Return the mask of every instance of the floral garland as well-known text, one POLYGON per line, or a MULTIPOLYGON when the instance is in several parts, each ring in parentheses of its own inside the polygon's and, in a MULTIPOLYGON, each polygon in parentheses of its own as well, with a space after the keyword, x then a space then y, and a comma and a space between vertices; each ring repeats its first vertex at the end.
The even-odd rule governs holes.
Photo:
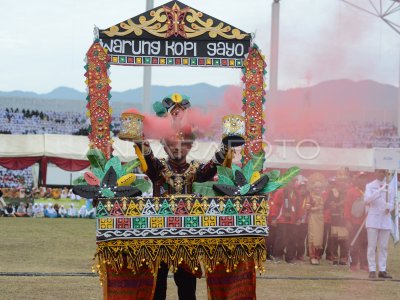
POLYGON ((88 88, 87 105, 88 110, 87 115, 90 119, 91 125, 89 128, 89 137, 90 143, 89 145, 91 149, 98 149, 103 152, 107 159, 111 158, 112 148, 112 141, 110 132, 111 116, 111 109, 109 106, 109 101, 111 97, 110 92, 111 88, 109 84, 111 81, 108 75, 108 70, 110 66, 108 62, 109 58, 106 51, 101 45, 98 40, 96 40, 89 49, 86 55, 87 64, 85 66, 86 71, 85 76, 87 78, 85 82, 88 88))
POLYGON ((242 163, 245 163, 251 159, 253 155, 258 153, 263 152, 263 134, 265 130, 263 126, 265 123, 263 119, 263 105, 265 102, 265 88, 266 86, 264 76, 266 73, 265 67, 266 69, 265 57, 260 52, 257 45, 253 44, 245 61, 244 62, 244 66, 242 70, 244 74, 242 78, 244 84, 243 99, 243 105, 242 109, 245 115, 246 121, 246 134, 247 140, 242 153, 242 163))

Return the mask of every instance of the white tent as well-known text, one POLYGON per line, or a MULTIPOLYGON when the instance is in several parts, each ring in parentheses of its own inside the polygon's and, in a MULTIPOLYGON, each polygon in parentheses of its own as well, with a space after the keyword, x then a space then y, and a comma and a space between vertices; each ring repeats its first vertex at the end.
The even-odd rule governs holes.
MULTIPOLYGON (((374 170, 374 149, 349 149, 341 148, 311 147, 277 146, 273 145, 265 149, 267 154, 266 164, 265 167, 272 168, 287 168, 293 166, 297 166, 303 169, 313 169, 336 170, 342 167, 347 167, 351 170, 370 171, 374 170)), ((10 157, 34 157, 38 156, 55 157, 77 160, 86 160, 86 154, 88 150, 88 138, 84 136, 58 135, 47 135, 0 135, 0 158, 10 157)), ((205 162, 211 159, 219 146, 220 143, 196 141, 193 146, 188 159, 193 159, 205 162)), ((126 142, 114 137, 114 155, 118 156, 124 162, 134 159, 136 156, 133 148, 132 143, 126 142)), ((159 141, 152 140, 151 145, 153 151, 157 157, 167 157, 159 141)), ((240 156, 238 152, 236 158, 238 160, 240 156)))

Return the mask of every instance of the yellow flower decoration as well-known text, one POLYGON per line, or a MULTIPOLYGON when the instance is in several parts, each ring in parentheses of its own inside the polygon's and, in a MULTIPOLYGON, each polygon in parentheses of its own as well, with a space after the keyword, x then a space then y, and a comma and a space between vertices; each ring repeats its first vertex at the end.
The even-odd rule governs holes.
POLYGON ((250 184, 252 184, 258 180, 258 178, 259 180, 261 176, 260 172, 257 171, 253 173, 250 180, 250 184))
POLYGON ((117 184, 117 186, 129 186, 135 181, 136 177, 136 175, 132 173, 128 173, 130 174, 127 174, 118 179, 117 184))
POLYGON ((171 95, 171 100, 176 103, 181 103, 183 99, 182 95, 177 93, 175 93, 171 95))

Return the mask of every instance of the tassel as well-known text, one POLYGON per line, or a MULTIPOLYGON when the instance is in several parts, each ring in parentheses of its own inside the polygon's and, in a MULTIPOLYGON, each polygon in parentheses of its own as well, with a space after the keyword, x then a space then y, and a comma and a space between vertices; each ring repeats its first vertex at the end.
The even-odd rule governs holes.
POLYGON ((98 243, 97 251, 95 255, 97 259, 97 271, 101 274, 102 266, 108 265, 116 272, 120 272, 124 265, 124 255, 126 258, 126 266, 134 273, 140 272, 140 270, 143 266, 147 266, 153 274, 156 274, 161 262, 165 262, 172 271, 177 270, 178 266, 183 266, 197 276, 201 276, 199 265, 200 260, 207 271, 212 273, 218 264, 223 264, 229 272, 234 271, 239 263, 245 261, 253 261, 260 272, 264 270, 263 263, 266 259, 266 254, 265 241, 263 237, 243 237, 241 238, 228 238, 172 239, 166 239, 161 244, 159 239, 138 239, 127 241, 122 240, 103 242, 98 243))
POLYGON ((224 167, 231 168, 233 159, 234 157, 234 153, 235 155, 234 149, 229 149, 225 157, 223 164, 222 164, 224 167))
POLYGON ((136 154, 141 164, 140 167, 143 173, 147 173, 146 172, 148 169, 148 167, 144 157, 142 153, 140 148, 136 145, 134 146, 136 154))

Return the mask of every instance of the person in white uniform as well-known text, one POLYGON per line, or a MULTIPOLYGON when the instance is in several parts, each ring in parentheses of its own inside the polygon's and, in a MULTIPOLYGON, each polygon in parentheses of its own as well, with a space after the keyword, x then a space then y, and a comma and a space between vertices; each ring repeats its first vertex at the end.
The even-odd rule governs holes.
POLYGON ((387 256, 388 250, 388 246, 392 224, 391 216, 390 212, 394 209, 394 191, 386 182, 386 170, 376 170, 376 179, 366 185, 364 200, 368 209, 366 224, 368 239, 368 247, 367 254, 369 270, 369 278, 376 278, 376 249, 379 248, 378 261, 378 266, 379 270, 378 277, 383 278, 392 278, 386 271, 387 256))

